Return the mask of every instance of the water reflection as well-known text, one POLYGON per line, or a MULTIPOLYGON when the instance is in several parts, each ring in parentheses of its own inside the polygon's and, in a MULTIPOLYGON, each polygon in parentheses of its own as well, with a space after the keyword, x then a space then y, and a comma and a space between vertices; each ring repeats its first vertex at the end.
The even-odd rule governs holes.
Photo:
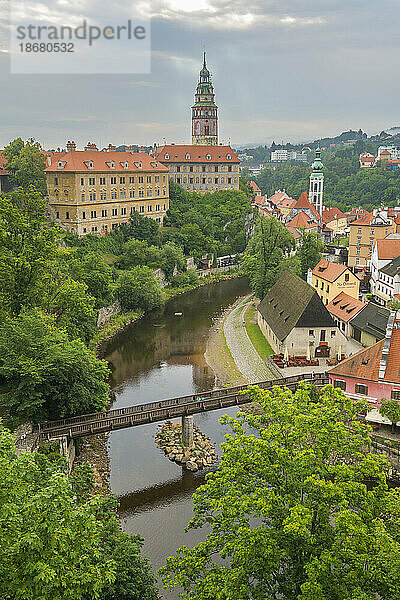
MULTIPOLYGON (((119 336, 118 340, 108 345, 106 358, 110 363, 112 371, 112 386, 116 393, 115 408, 209 390, 216 386, 215 375, 205 362, 204 355, 209 328, 222 311, 239 297, 248 293, 247 279, 242 278, 204 287, 171 300, 163 310, 139 321, 119 336), (176 312, 183 312, 182 316, 175 316, 176 312)), ((110 475, 111 488, 121 502, 120 515, 125 530, 141 534, 145 539, 144 551, 149 557, 155 570, 164 564, 166 557, 172 555, 181 544, 192 545, 201 540, 205 532, 194 531, 184 534, 184 528, 192 516, 191 494, 204 480, 205 472, 193 475, 167 460, 153 442, 158 424, 149 424, 112 433, 109 439, 110 475)), ((218 453, 226 431, 217 421, 224 414, 234 414, 237 409, 231 408, 197 415, 194 422, 216 443, 218 453)), ((178 597, 176 592, 161 591, 162 598, 172 600, 178 597)))

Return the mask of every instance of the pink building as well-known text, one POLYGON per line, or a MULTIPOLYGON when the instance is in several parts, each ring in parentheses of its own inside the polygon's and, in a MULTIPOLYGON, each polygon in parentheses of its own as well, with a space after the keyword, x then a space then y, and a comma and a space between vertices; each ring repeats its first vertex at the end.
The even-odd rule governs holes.
POLYGON ((351 399, 366 399, 372 410, 380 407, 382 400, 388 400, 392 398, 400 401, 400 313, 391 312, 389 319, 385 339, 365 349, 346 359, 328 371, 330 382, 333 386, 342 389, 351 399))

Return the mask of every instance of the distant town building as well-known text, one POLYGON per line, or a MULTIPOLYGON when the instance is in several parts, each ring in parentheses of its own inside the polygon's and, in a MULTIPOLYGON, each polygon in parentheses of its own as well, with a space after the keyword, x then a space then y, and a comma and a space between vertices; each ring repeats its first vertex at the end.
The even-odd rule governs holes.
POLYGON ((394 217, 388 217, 388 209, 383 210, 375 209, 373 213, 369 213, 358 219, 350 223, 349 252, 348 265, 353 268, 366 269, 370 268, 371 257, 374 245, 377 240, 383 239, 392 233, 396 233, 396 225, 394 217))
POLYGON ((218 145, 218 108, 215 102, 215 96, 210 73, 206 65, 206 53, 204 52, 203 66, 201 70, 195 96, 195 102, 192 108, 192 144, 209 146, 214 145, 218 145))
POLYGON ((344 292, 355 299, 359 299, 359 293, 360 281, 357 276, 353 274, 347 266, 332 262, 322 258, 312 271, 312 283, 313 287, 316 291, 325 305, 327 305, 338 296, 340 292, 344 292))
POLYGON ((249 185, 255 197, 263 196, 261 190, 257 184, 254 180, 250 180, 252 181, 249 181, 249 185))
POLYGON ((329 229, 336 235, 339 233, 344 233, 347 226, 347 219, 345 215, 339 208, 335 207, 330 207, 322 209, 322 220, 329 229))
POLYGON ((290 356, 306 356, 309 351, 312 357, 323 357, 336 356, 341 348, 345 349, 346 339, 344 334, 340 331, 315 290, 307 283, 288 270, 284 272, 277 282, 271 287, 268 293, 258 306, 258 322, 260 329, 275 353, 285 353, 286 348, 290 356))
POLYGON ((310 219, 314 220, 318 224, 322 222, 321 214, 318 211, 315 205, 311 203, 308 196, 306 192, 303 192, 298 200, 294 202, 291 206, 285 218, 286 222, 293 219, 298 213, 302 212, 306 214, 310 219))
POLYGON ((376 164, 377 157, 371 154, 367 153, 361 153, 359 157, 360 167, 363 168, 371 168, 375 166, 376 164))
POLYGON ((392 146, 379 146, 378 151, 377 160, 384 162, 391 159, 400 159, 400 147, 392 146))
POLYGON ((221 190, 239 190, 239 158, 230 146, 181 145, 170 144, 157 148, 154 158, 167 166, 170 172, 170 179, 188 191, 209 192, 221 190))
POLYGON ((66 152, 58 152, 48 156, 45 170, 51 216, 63 225, 66 230, 74 232, 80 236, 90 233, 97 234, 106 234, 118 225, 127 222, 131 213, 136 211, 144 216, 152 218, 161 225, 169 207, 169 191, 168 168, 154 158, 144 153, 117 152, 111 151, 104 152, 92 149, 84 151, 70 150, 66 152))
POLYGON ((400 365, 399 361, 400 351, 400 321, 395 312, 390 314, 384 335, 384 339, 348 358, 329 370, 330 383, 335 387, 341 389, 353 400, 366 399, 372 409, 378 409, 383 401, 394 399, 400 402, 400 365))
POLYGON ((309 200, 315 207, 319 215, 323 214, 322 213, 323 205, 323 191, 324 183, 323 164, 321 160, 321 151, 319 147, 316 151, 316 156, 312 166, 312 173, 310 177, 309 196, 309 200))
MULTIPOLYGON (((260 174, 262 170, 263 169, 267 166, 266 163, 248 162, 243 164, 240 167, 240 171, 248 171, 249 176, 256 176, 260 174)), ((240 155, 238 155, 239 160, 242 160, 240 155)))
POLYGON ((399 255, 378 271, 378 277, 374 287, 374 295, 376 300, 385 306, 390 300, 395 299, 400 300, 400 257, 399 255))
POLYGON ((271 152, 271 162, 283 162, 291 160, 303 162, 307 161, 307 152, 302 150, 303 151, 289 151, 285 149, 279 149, 271 152))

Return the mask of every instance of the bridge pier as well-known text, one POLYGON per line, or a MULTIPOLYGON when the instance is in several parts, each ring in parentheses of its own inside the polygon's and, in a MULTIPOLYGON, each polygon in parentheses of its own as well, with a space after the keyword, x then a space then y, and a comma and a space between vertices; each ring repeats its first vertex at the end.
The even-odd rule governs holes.
POLYGON ((185 449, 189 449, 193 448, 194 442, 193 436, 194 428, 194 420, 193 416, 182 416, 182 442, 185 448, 185 449))

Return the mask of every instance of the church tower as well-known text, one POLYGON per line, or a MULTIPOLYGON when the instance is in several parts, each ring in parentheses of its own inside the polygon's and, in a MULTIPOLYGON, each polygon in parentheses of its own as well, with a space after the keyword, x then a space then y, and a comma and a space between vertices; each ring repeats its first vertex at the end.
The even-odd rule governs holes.
POLYGON ((310 177, 309 200, 315 207, 320 215, 322 214, 323 206, 323 189, 324 183, 323 164, 321 160, 321 151, 319 146, 316 151, 316 155, 315 160, 312 165, 312 173, 310 177))
POLYGON ((210 73, 206 65, 206 53, 204 52, 203 68, 201 70, 195 96, 195 103, 192 107, 192 145, 218 145, 218 108, 215 102, 215 96, 210 73))

